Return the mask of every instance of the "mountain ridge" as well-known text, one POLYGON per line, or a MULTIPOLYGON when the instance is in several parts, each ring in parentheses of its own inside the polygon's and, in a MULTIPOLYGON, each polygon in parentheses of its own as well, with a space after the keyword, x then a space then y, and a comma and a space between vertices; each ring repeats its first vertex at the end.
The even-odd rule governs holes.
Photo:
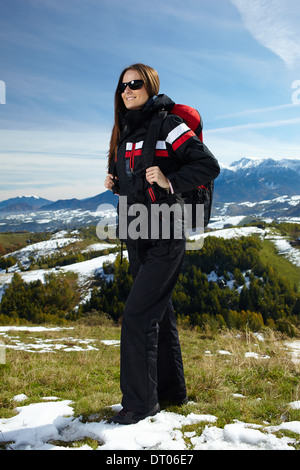
POLYGON ((221 172, 215 183, 215 200, 224 202, 257 202, 282 196, 293 196, 300 194, 300 160, 294 159, 290 159, 275 160, 270 158, 266 159, 254 159, 244 158, 225 167, 221 165, 221 172))
POLYGON ((115 208, 117 205, 118 197, 110 191, 104 191, 104 192, 89 198, 79 199, 75 198, 67 199, 60 199, 56 201, 52 201, 41 198, 38 198, 44 203, 32 205, 30 201, 26 202, 26 196, 22 196, 15 198, 13 198, 0 202, 0 213, 19 213, 31 211, 45 211, 67 209, 73 210, 75 209, 92 210, 96 210, 99 205, 104 204, 112 204, 115 208))
MULTIPOLYGON (((228 203, 259 202, 272 199, 283 196, 287 196, 291 197, 300 194, 300 159, 286 159, 276 160, 269 158, 263 159, 243 158, 228 165, 221 165, 221 172, 215 183, 214 202, 223 203, 228 203)), ((42 211, 67 209, 96 210, 100 204, 111 204, 116 207, 119 198, 110 191, 105 191, 97 195, 83 199, 73 198, 53 201, 35 196, 21 196, 13 198, 0 202, 0 213, 19 213, 33 211, 42 211)))

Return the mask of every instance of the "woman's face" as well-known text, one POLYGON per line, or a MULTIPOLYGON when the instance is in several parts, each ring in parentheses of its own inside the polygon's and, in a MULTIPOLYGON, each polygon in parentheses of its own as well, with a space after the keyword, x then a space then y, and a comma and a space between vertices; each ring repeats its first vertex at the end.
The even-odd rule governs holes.
MULTIPOLYGON (((125 106, 128 110, 138 110, 142 108, 150 98, 148 94, 144 85, 143 85, 141 89, 135 90, 131 90, 128 85, 125 90, 121 95, 124 102, 125 106)), ((122 83, 129 82, 133 80, 141 80, 141 76, 136 70, 130 69, 124 74, 123 78, 122 83)))

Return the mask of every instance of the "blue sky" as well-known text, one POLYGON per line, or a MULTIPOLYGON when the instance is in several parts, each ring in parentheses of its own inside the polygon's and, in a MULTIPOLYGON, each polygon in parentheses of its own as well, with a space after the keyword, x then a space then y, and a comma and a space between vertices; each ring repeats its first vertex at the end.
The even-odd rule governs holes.
POLYGON ((126 0, 0 0, 0 200, 19 195, 32 194, 51 199, 94 196, 105 190, 106 158, 113 119, 113 95, 118 77, 124 67, 136 62, 143 62, 157 69, 161 81, 161 91, 178 103, 184 103, 196 107, 203 116, 205 142, 221 163, 225 165, 244 157, 300 158, 300 1, 293 0, 126 0))

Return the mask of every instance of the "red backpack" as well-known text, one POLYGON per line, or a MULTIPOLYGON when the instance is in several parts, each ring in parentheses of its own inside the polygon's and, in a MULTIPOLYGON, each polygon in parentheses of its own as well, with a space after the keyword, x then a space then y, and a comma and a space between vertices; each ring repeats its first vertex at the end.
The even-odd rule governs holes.
MULTIPOLYGON (((196 228, 197 226, 196 210, 197 204, 203 204, 204 208, 204 228, 208 225, 210 219, 214 187, 214 182, 212 179, 208 184, 199 186, 188 192, 181 194, 185 204, 191 204, 192 208, 192 220, 188 221, 187 228, 196 228)), ((148 132, 143 146, 142 155, 145 168, 152 166, 155 152, 155 148, 163 120, 168 114, 166 111, 162 111, 151 120, 148 132)), ((175 104, 170 113, 181 117, 187 125, 195 134, 203 143, 203 122, 201 116, 197 110, 189 106, 180 104, 175 104)))

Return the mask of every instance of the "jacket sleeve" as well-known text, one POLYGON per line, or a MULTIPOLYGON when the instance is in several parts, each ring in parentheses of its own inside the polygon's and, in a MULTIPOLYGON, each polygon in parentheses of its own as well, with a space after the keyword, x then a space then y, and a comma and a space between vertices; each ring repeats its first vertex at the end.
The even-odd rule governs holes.
POLYGON ((108 165, 108 173, 113 174, 115 176, 117 175, 117 171, 115 159, 115 154, 111 159, 108 165))
POLYGON ((220 168, 217 160, 205 145, 198 138, 195 134, 184 122, 181 118, 175 115, 168 115, 164 122, 163 131, 167 149, 170 157, 175 159, 179 164, 179 169, 166 175, 172 186, 175 193, 182 193, 193 189, 198 186, 207 184, 210 181, 214 180, 220 174, 220 168))

